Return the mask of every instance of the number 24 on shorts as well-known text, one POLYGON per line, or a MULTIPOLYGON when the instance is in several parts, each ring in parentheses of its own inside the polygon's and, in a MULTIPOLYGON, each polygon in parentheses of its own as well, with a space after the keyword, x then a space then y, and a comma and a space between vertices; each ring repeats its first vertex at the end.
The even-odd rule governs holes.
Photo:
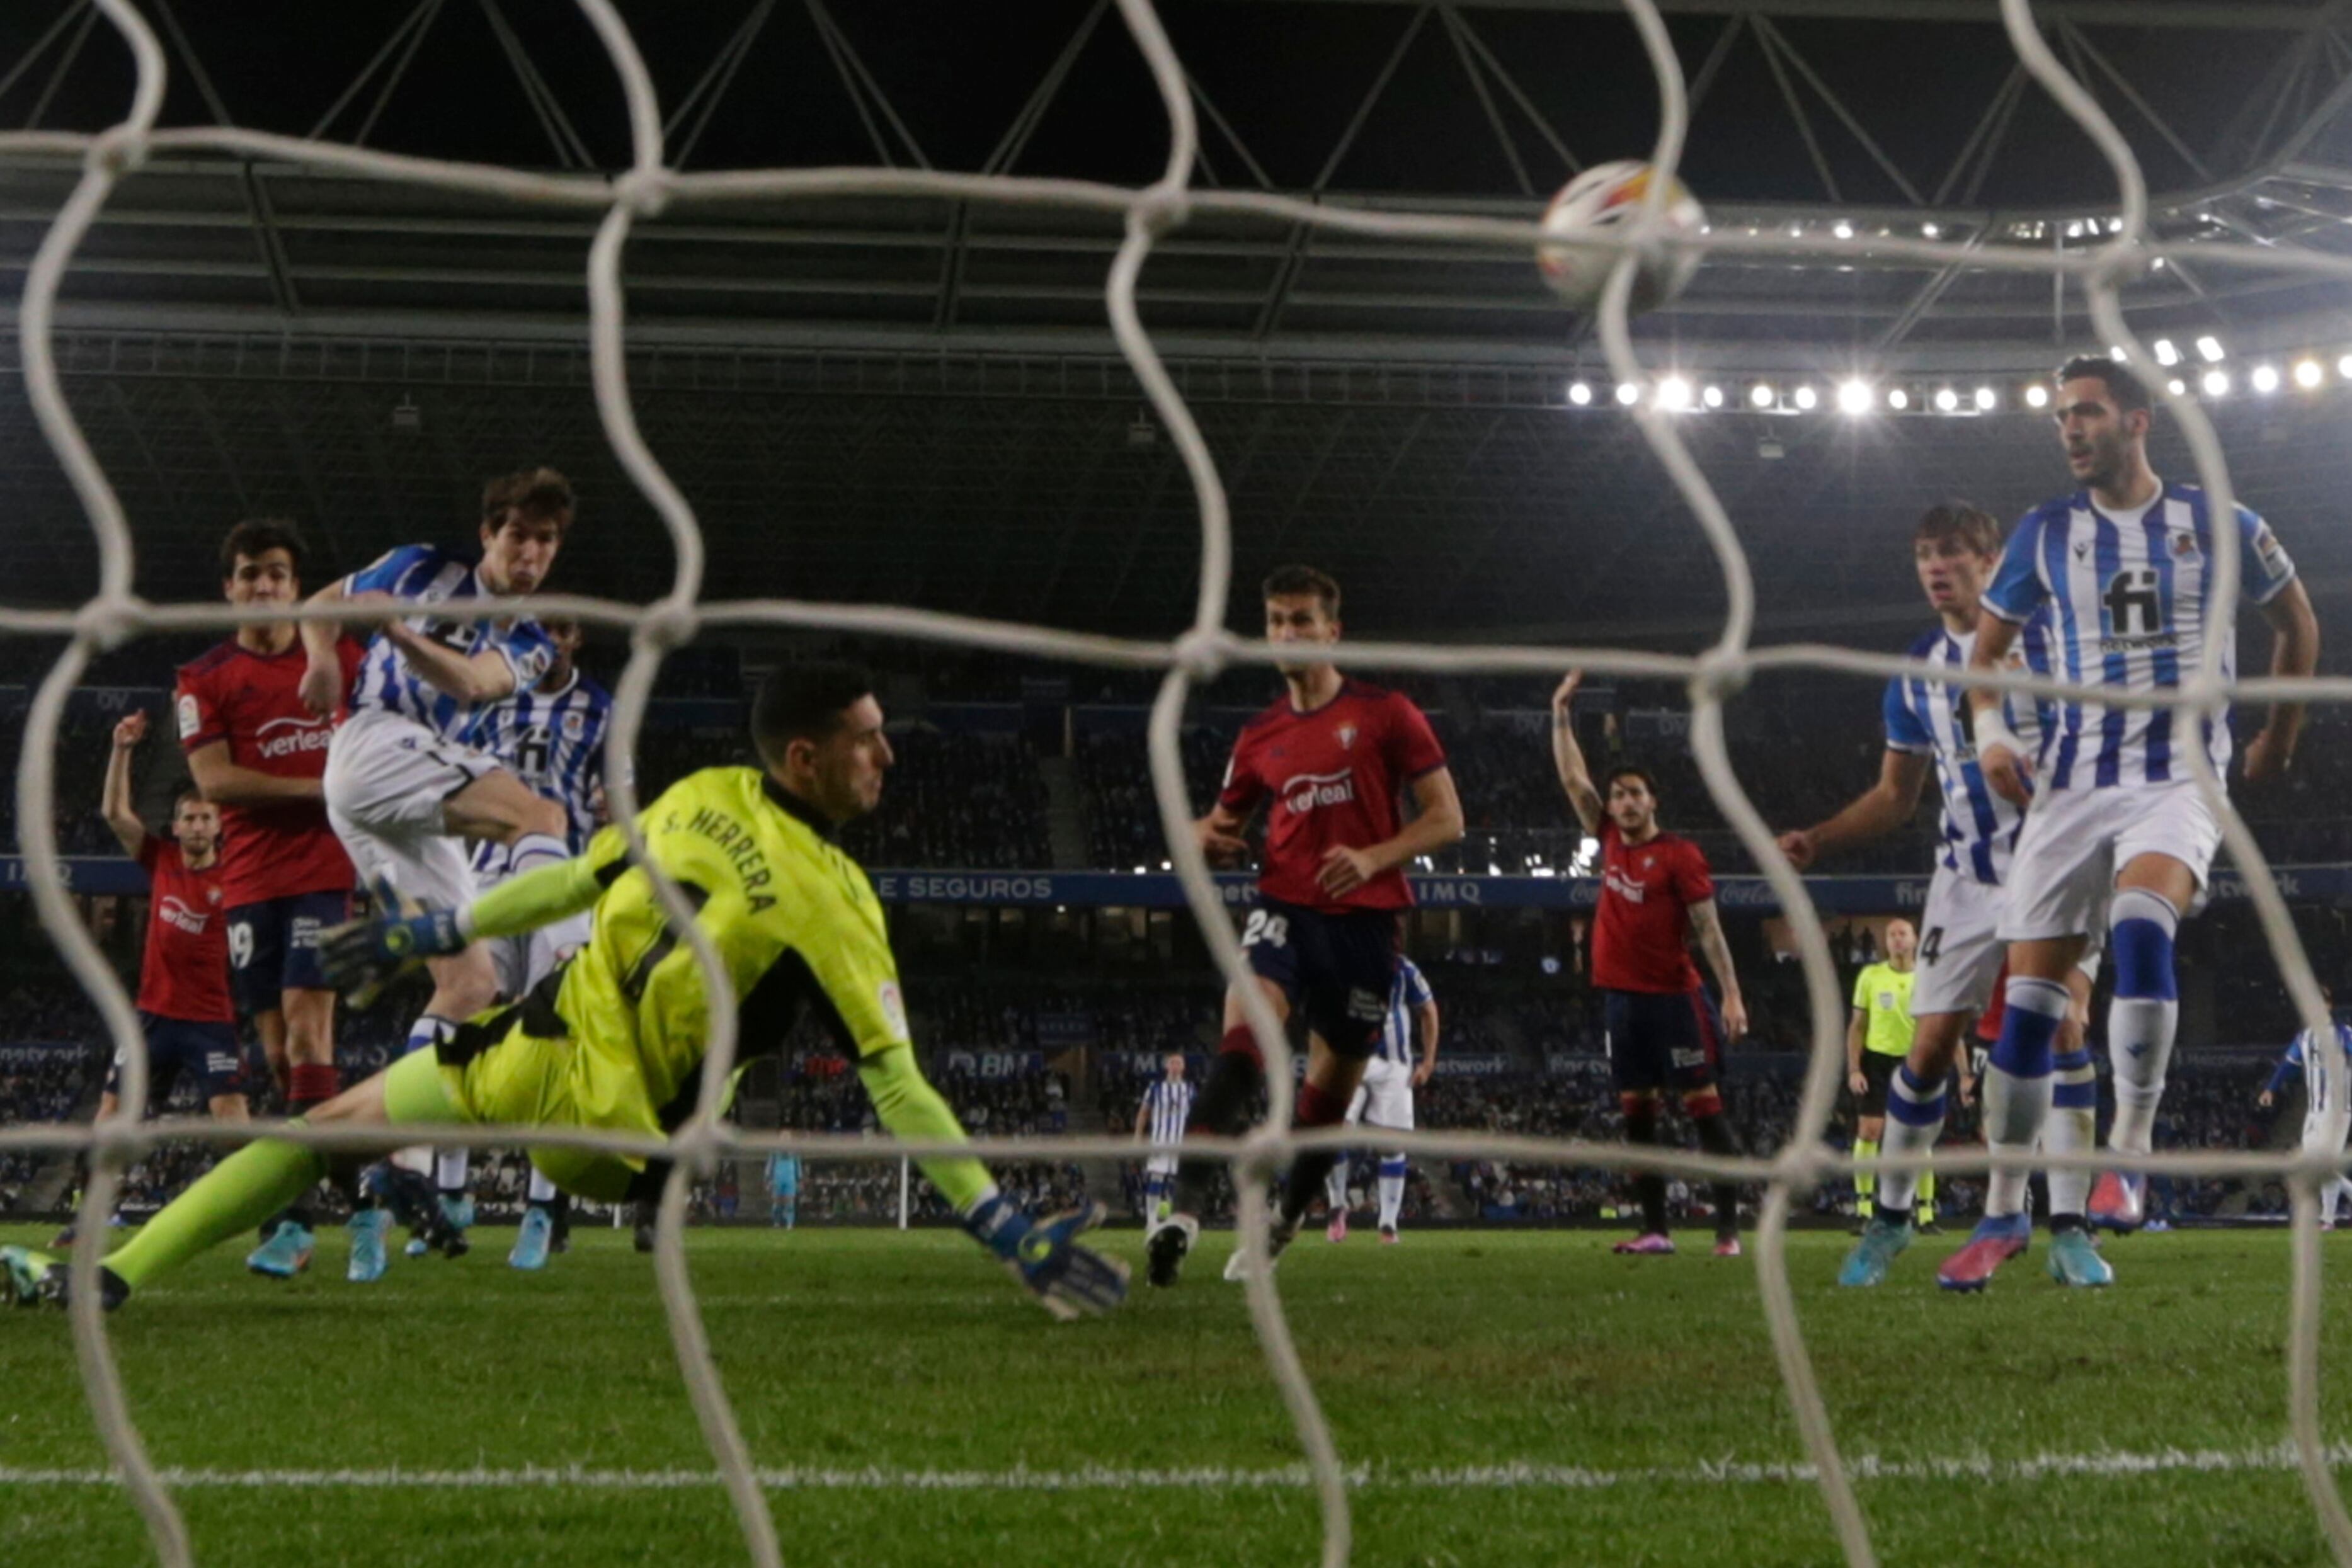
POLYGON ((1262 942, 1276 947, 1286 946, 1288 917, 1256 909, 1249 915, 1241 937, 1241 945, 1245 948, 1262 942))

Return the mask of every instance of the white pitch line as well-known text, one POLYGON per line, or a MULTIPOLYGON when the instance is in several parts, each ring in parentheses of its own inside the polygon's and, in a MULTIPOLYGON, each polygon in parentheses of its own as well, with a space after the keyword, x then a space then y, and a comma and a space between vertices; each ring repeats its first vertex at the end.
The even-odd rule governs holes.
MULTIPOLYGON (((1306 1488, 1312 1479, 1304 1465, 1250 1469, 1208 1467, 1147 1469, 1097 1467, 989 1470, 788 1468, 756 1471, 761 1485, 772 1490, 1005 1492, 1208 1490, 1306 1488)), ((625 1469, 535 1466, 507 1469, 163 1469, 163 1483, 183 1490, 324 1489, 674 1490, 717 1487, 719 1476, 698 1469, 625 1469)), ((1346 1474, 1356 1490, 1589 1490, 1668 1484, 1727 1485, 1811 1484, 1816 1474, 1809 1463, 1723 1461, 1615 1470, 1528 1462, 1448 1468, 1352 1467, 1346 1474)), ((1987 1482, 2027 1481, 2055 1478, 2114 1478, 2182 1472, 2210 1474, 2291 1470, 2297 1459, 2284 1443, 2254 1448, 2053 1453, 2007 1460, 1984 1457, 1892 1460, 1859 1456, 1847 1468, 1856 1480, 1971 1479, 1987 1482)), ((106 1469, 0 1467, 0 1486, 112 1487, 118 1479, 106 1469)), ((2352 1444, 2338 1444, 2327 1451, 2332 1465, 2352 1465, 2352 1444)))

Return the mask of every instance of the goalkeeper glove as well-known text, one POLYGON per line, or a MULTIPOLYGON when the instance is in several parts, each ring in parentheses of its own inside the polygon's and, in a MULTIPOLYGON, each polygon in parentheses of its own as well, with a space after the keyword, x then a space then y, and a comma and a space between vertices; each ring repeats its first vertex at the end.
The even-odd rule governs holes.
POLYGON ((321 967, 331 984, 343 989, 352 1007, 369 1006, 391 981, 425 959, 461 952, 468 944, 456 910, 436 910, 404 915, 402 903, 388 883, 378 883, 372 891, 375 912, 369 917, 333 926, 320 934, 319 950, 321 967))
POLYGON ((1076 1238, 1105 1218, 1106 1207, 1099 1202, 1035 1220, 1000 1195, 992 1195, 974 1207, 963 1218, 964 1228, 1005 1263, 1007 1269, 1055 1318, 1066 1321, 1087 1314, 1098 1314, 1115 1308, 1125 1299, 1129 1272, 1126 1263, 1076 1244, 1076 1238))

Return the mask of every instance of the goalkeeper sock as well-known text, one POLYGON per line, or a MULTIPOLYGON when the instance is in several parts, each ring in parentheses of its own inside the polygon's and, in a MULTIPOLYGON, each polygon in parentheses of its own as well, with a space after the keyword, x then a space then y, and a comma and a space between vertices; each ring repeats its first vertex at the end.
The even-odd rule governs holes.
MULTIPOLYGON (((2040 1147, 2043 1153, 2053 1155, 2089 1154, 2095 1146, 2096 1073, 2087 1049, 2079 1048, 2054 1058, 2052 1113, 2042 1131, 2040 1147)), ((2051 1225, 2055 1230, 2063 1218, 2079 1219, 2085 1212, 2094 1175, 2088 1170, 2065 1171, 2051 1168, 2046 1174, 2051 1225)))
MULTIPOLYGON (((1877 1186, 1877 1174, 1874 1171, 1856 1169, 1853 1183, 1855 1198, 1855 1212, 1859 1218, 1869 1218, 1874 1211, 1874 1201, 1877 1186)), ((1881 1151, 1881 1143, 1877 1140, 1856 1137, 1852 1145, 1853 1155, 1858 1161, 1875 1159, 1881 1151)))
POLYGON ((226 1239, 248 1230, 305 1192, 326 1174, 327 1160, 310 1149, 283 1141, 265 1140, 253 1143, 227 1156, 150 1220, 131 1240, 106 1260, 106 1266, 134 1290, 226 1239))
MULTIPOLYGON (((2037 1145, 2052 1104, 2053 1046, 2071 1001, 2065 987, 2057 981, 2013 975, 2007 982, 2001 1034, 1992 1051, 1984 1080, 1984 1131, 1990 1151, 2030 1155, 2037 1145)), ((2030 1172, 2022 1168, 1990 1174, 1984 1212, 1989 1219, 2025 1213, 2030 1172)))
MULTIPOLYGON (((1307 1210, 1339 1155, 1336 1149, 1318 1149, 1302 1152, 1295 1159, 1287 1176, 1280 1207, 1280 1220, 1285 1228, 1295 1227, 1307 1210)), ((1295 1103, 1293 1128, 1301 1131, 1339 1125, 1344 1120, 1349 1096, 1332 1092, 1311 1082, 1301 1082, 1295 1103)))
POLYGON ((2178 1026, 2178 1007, 2174 952, 2179 914, 2167 899, 2147 889, 2128 888, 2116 894, 2109 908, 2116 981, 2108 1015, 2108 1049, 2114 1073, 2116 1106, 2108 1143, 2118 1151, 2146 1153, 2152 1149, 2153 1128, 2178 1026))
MULTIPOLYGON (((1244 1130, 1255 1101, 1265 1082, 1262 1056, 1252 1031, 1243 1026, 1226 1033, 1195 1103, 1186 1133, 1229 1137, 1244 1130)), ((1204 1210, 1220 1162, 1190 1158, 1180 1162, 1173 1205, 1175 1213, 1197 1217, 1204 1210)))
MULTIPOLYGON (((1907 1063, 1898 1067, 1890 1083, 1886 1104, 1887 1117, 1881 1141, 1881 1151, 1888 1155, 1931 1153, 1941 1135, 1948 1104, 1945 1079, 1930 1084, 1915 1074, 1907 1063)), ((1889 1171, 1880 1176, 1874 1202, 1878 1218, 1895 1223, 1912 1216, 1916 1201, 1924 1202, 1930 1195, 1925 1178, 1917 1173, 1889 1171)))
POLYGON ((1394 1231, 1398 1227, 1408 1170, 1407 1157, 1402 1154, 1386 1156, 1381 1160, 1377 1179, 1379 1208, 1378 1228, 1384 1231, 1394 1231))
MULTIPOLYGON (((1636 1171, 1633 1175, 1633 1185, 1644 1234, 1664 1234, 1667 1230, 1664 1176, 1657 1172, 1636 1171)), ((1628 1143, 1638 1145, 1657 1145, 1657 1105, 1648 1095, 1627 1093, 1620 1096, 1628 1143)))
POLYGON ((435 1159, 436 1187, 444 1198, 460 1198, 466 1196, 469 1186, 470 1169, 470 1152, 465 1148, 440 1152, 435 1159))

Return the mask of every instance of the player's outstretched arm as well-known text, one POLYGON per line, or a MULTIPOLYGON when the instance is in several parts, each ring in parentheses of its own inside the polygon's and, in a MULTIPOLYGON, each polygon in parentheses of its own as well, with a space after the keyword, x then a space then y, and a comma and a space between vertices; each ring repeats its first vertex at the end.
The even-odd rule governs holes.
MULTIPOLYGON (((2284 678, 2308 676, 2315 671, 2320 649, 2320 632, 2304 582, 2295 578, 2260 607, 2273 633, 2271 674, 2284 678)), ((2303 703, 2282 701, 2273 705, 2263 727, 2246 747, 2243 771, 2248 782, 2259 782, 2283 773, 2290 766, 2304 723, 2305 708, 2303 703)))
POLYGON ((1423 1047, 1422 1057, 1410 1079, 1414 1088, 1423 1087, 1433 1078, 1437 1058, 1441 1022, 1440 1009, 1433 995, 1418 1006, 1418 1014, 1423 1047))
MULTIPOLYGON (((1043 1218, 1033 1218, 1002 1195, 982 1163, 968 1156, 933 1155, 919 1162, 927 1178, 955 1207, 967 1231, 999 1258, 1016 1280, 1053 1315, 1063 1320, 1108 1312, 1125 1300, 1129 1270, 1122 1260, 1104 1257, 1077 1243, 1076 1237, 1100 1222, 1106 1211, 1100 1203, 1043 1218)), ((966 1135, 953 1112, 921 1074, 911 1046, 899 1042, 860 1059, 858 1072, 883 1127, 900 1138, 961 1143, 966 1135)))
POLYGON ((512 695, 517 685, 515 669, 502 653, 489 647, 467 655, 420 632, 397 620, 384 626, 383 634, 398 647, 417 676, 437 691, 468 706, 494 702, 512 695))
MULTIPOLYGON (((299 632, 306 655, 306 668, 297 691, 306 708, 319 717, 332 717, 341 706, 344 695, 343 669, 338 644, 342 634, 341 623, 330 621, 305 621, 299 623, 299 632)), ((310 595, 305 604, 322 608, 341 605, 346 599, 343 581, 338 580, 310 595)))
POLYGON ((322 780, 319 778, 280 777, 241 766, 231 759, 226 740, 215 741, 186 754, 191 777, 205 800, 217 805, 247 806, 294 801, 317 801, 323 799, 322 780))
POLYGON ((1889 747, 1883 753, 1880 778, 1831 818, 1808 829, 1783 833, 1779 840, 1780 849, 1796 869, 1805 871, 1821 855, 1880 838, 1913 820, 1929 769, 1929 758, 1924 754, 1889 747))
POLYGON ((1558 777, 1571 806, 1587 833, 1598 833, 1603 815, 1603 801, 1591 778, 1587 761, 1574 735, 1571 714, 1572 700, 1582 680, 1580 670, 1570 670, 1552 695, 1551 747, 1558 777))
POLYGON ((130 755, 146 736, 147 717, 142 710, 126 714, 115 726, 102 785, 101 813, 126 853, 137 857, 150 836, 133 804, 130 755))

